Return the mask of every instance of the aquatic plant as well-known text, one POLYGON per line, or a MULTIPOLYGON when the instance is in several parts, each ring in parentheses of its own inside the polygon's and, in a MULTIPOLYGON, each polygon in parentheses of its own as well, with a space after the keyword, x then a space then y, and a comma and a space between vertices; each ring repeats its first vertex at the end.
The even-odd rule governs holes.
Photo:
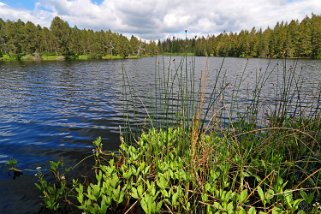
MULTIPOLYGON (((94 142, 95 149, 90 157, 94 157, 93 177, 90 181, 77 178, 69 186, 64 184, 67 180, 58 180, 59 186, 47 184, 43 176, 39 176, 40 188, 43 193, 48 193, 48 189, 54 189, 44 201, 54 199, 47 208, 54 210, 61 209, 60 199, 70 202, 71 206, 87 213, 105 213, 109 212, 130 213, 142 212, 149 213, 169 212, 176 213, 318 213, 320 200, 321 152, 320 148, 321 134, 320 100, 314 100, 310 106, 303 108, 300 104, 300 85, 302 81, 296 73, 295 67, 278 71, 276 67, 268 68, 257 73, 254 88, 248 95, 248 103, 238 103, 239 92, 244 76, 232 84, 226 80, 226 72, 223 68, 224 59, 216 73, 209 92, 207 91, 209 76, 206 66, 200 77, 195 77, 195 58, 191 58, 189 63, 187 55, 177 63, 170 56, 168 68, 155 62, 155 83, 154 100, 144 100, 138 96, 128 74, 123 70, 124 122, 121 132, 121 144, 117 154, 104 153, 101 137, 94 142), (273 90, 275 100, 268 106, 262 103, 262 90, 272 72, 281 72, 273 90), (230 100, 225 97, 228 87, 234 87, 230 100), (146 119, 143 123, 139 116, 142 112, 146 112, 146 119)), ((321 98, 319 93, 315 98, 321 98)), ((57 178, 57 173, 52 174, 57 178)))
POLYGON ((9 175, 12 175, 12 178, 15 179, 20 176, 23 175, 23 170, 22 170, 17 167, 17 163, 18 163, 16 159, 10 158, 12 159, 10 159, 6 162, 5 167, 8 172, 9 175))
MULTIPOLYGON (((201 212, 212 213, 266 213, 295 212, 304 213, 301 203, 311 207, 316 195, 317 187, 297 187, 299 181, 285 180, 288 178, 285 172, 290 168, 288 162, 274 161, 273 165, 279 162, 278 166, 271 166, 268 158, 257 163, 257 159, 248 157, 241 151, 248 150, 247 145, 243 145, 228 136, 218 136, 214 133, 207 135, 202 134, 199 140, 206 149, 202 154, 204 159, 198 159, 196 164, 191 154, 191 147, 187 150, 182 150, 177 146, 183 135, 183 131, 180 127, 163 130, 152 129, 140 136, 135 145, 131 145, 124 142, 120 145, 119 153, 107 161, 102 152, 97 156, 99 164, 95 170, 95 179, 89 185, 73 181, 78 203, 77 207, 87 213, 100 213, 113 212, 126 213, 133 212, 158 213, 162 211, 166 212, 191 213, 201 212)), ((272 147, 273 155, 280 159, 283 154, 276 147, 272 147)), ((95 143, 101 149, 102 141, 98 139, 95 143)), ((316 182, 317 178, 311 178, 316 182)))

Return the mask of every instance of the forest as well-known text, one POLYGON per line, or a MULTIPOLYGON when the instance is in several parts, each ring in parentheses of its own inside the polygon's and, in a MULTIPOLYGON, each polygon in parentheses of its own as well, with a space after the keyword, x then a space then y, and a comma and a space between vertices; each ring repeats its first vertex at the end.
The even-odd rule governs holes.
POLYGON ((121 34, 109 31, 96 31, 85 29, 78 29, 76 26, 71 28, 67 22, 56 16, 52 21, 49 28, 36 25, 29 21, 25 23, 23 21, 19 20, 15 22, 9 20, 5 21, 0 18, 0 57, 6 56, 10 59, 20 59, 27 56, 63 56, 67 59, 79 58, 82 55, 92 58, 101 58, 105 56, 118 56, 122 58, 126 58, 130 56, 155 55, 158 49, 156 43, 152 41, 148 44, 133 36, 130 39, 121 34))
POLYGON ((265 30, 253 28, 250 30, 242 30, 238 33, 230 32, 231 33, 224 32, 217 35, 212 35, 190 38, 190 34, 184 38, 168 38, 164 40, 145 42, 141 40, 133 35, 129 38, 119 33, 112 32, 111 30, 103 31, 96 31, 88 29, 80 29, 76 26, 72 27, 65 21, 58 17, 53 19, 49 28, 36 25, 29 21, 25 23, 20 20, 16 21, 4 20, 0 19, 0 59, 21 59, 31 57, 39 57, 62 56, 67 59, 81 58, 81 56, 99 59, 107 56, 112 57, 127 58, 135 56, 149 56, 159 54, 174 54, 187 53, 200 56, 241 57, 278 58, 288 57, 289 58, 308 58, 317 59, 321 58, 321 16, 313 14, 310 17, 306 16, 302 21, 294 20, 287 22, 278 22, 273 28, 269 27, 265 30))
POLYGON ((277 22, 273 29, 269 27, 265 30, 253 28, 250 30, 243 30, 238 33, 229 32, 231 33, 224 32, 217 35, 211 35, 199 37, 195 37, 191 39, 171 38, 161 42, 158 44, 160 52, 175 53, 180 53, 185 52, 190 53, 194 53, 199 56, 241 57, 277 58, 289 57, 290 58, 309 58, 316 59, 321 58, 321 16, 312 14, 311 17, 307 16, 300 22, 297 20, 293 20, 288 23, 286 22, 277 22))

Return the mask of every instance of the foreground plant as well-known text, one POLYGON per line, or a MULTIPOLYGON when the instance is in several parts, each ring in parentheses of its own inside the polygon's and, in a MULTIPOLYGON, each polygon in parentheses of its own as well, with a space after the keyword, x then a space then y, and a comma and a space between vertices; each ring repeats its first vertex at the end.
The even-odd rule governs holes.
POLYGON ((55 162, 50 160, 50 174, 52 175, 51 182, 47 181, 41 167, 36 168, 37 173, 34 175, 38 178, 38 182, 34 184, 41 193, 41 197, 43 202, 43 207, 49 210, 54 211, 60 211, 65 208, 68 204, 69 198, 68 192, 71 190, 66 186, 66 179, 64 174, 68 171, 63 168, 63 164, 61 161, 55 162))
MULTIPOLYGON (((93 169, 96 173, 93 181, 89 183, 80 183, 74 179, 73 184, 73 198, 77 199, 73 205, 86 213, 134 213, 138 212, 153 213, 167 212, 174 213, 301 213, 309 212, 317 213, 318 209, 315 199, 319 198, 317 189, 304 187, 296 188, 301 181, 294 182, 285 179, 285 173, 291 168, 283 161, 275 167, 262 167, 253 156, 249 158, 243 149, 248 149, 247 145, 236 144, 235 139, 225 136, 218 137, 213 133, 205 135, 201 134, 197 144, 203 146, 197 148, 196 159, 191 157, 191 147, 178 147, 182 142, 183 130, 179 128, 170 129, 164 130, 158 130, 152 129, 140 136, 135 145, 127 144, 123 142, 120 146, 119 152, 107 161, 103 152, 100 138, 94 141, 96 165, 93 169)), ((39 170, 39 182, 37 186, 43 193, 46 208, 57 211, 61 205, 58 201, 66 196, 66 188, 65 181, 61 178, 59 186, 47 184, 39 170)), ((271 148, 276 156, 281 155, 278 149, 271 148)), ((314 183, 320 184, 317 177, 310 176, 314 183)), ((261 159, 267 164, 271 160, 261 159)), ((55 166, 52 171, 57 172, 55 166)))
MULTIPOLYGON (((89 180, 73 179, 72 186, 60 185, 68 189, 68 195, 56 197, 71 202, 73 207, 87 213, 158 213, 162 212, 179 213, 319 213, 321 164, 321 121, 319 103, 304 112, 300 110, 299 100, 293 105, 291 86, 298 86, 299 80, 294 80, 294 73, 288 73, 284 68, 283 81, 275 90, 276 100, 273 106, 268 107, 262 116, 261 91, 271 72, 267 70, 257 77, 250 104, 239 109, 239 103, 234 103, 237 99, 243 77, 241 79, 232 96, 232 106, 228 109, 224 97, 229 83, 225 81, 223 69, 224 59, 217 73, 210 93, 206 93, 207 72, 202 73, 199 86, 195 85, 195 75, 193 63, 189 69, 187 59, 183 58, 178 67, 166 71, 157 68, 155 75, 155 101, 150 104, 153 108, 149 112, 143 100, 139 99, 139 106, 133 98, 137 96, 126 72, 123 72, 124 88, 124 112, 133 112, 132 109, 143 107, 147 114, 147 122, 140 126, 128 119, 135 115, 124 115, 125 120, 121 144, 117 154, 104 154, 101 137, 94 141, 93 156, 95 160, 93 168, 93 178, 89 180), (229 117, 227 125, 223 116, 229 117), (289 109, 293 109, 294 114, 289 114, 289 109), (233 115, 238 116, 234 120, 233 115)), ((41 188, 44 193, 49 187, 45 181, 41 188)), ((53 208, 60 209, 62 203, 55 203, 53 208)), ((55 198, 55 193, 48 196, 55 198)))

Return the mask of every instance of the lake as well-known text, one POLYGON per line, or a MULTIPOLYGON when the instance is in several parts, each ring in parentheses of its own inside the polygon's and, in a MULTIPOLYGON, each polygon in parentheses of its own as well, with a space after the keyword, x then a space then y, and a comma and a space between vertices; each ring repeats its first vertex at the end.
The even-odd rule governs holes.
MULTIPOLYGON (((33 184, 36 180, 34 175, 38 166, 48 169, 48 160, 63 160, 67 166, 71 166, 87 155, 91 155, 92 147, 91 142, 100 135, 103 139, 104 148, 108 150, 118 150, 120 127, 124 125, 122 117, 128 113, 124 105, 124 73, 128 76, 138 102, 140 111, 136 112, 134 117, 128 117, 136 122, 143 121, 151 99, 157 95, 155 84, 155 70, 158 76, 166 75, 168 70, 175 72, 181 63, 188 68, 194 67, 195 83, 200 82, 200 77, 206 75, 207 79, 205 94, 208 96, 215 82, 215 77, 220 69, 223 75, 219 79, 226 84, 223 107, 230 106, 234 102, 231 98, 236 87, 239 91, 237 98, 242 108, 253 102, 250 95, 254 86, 262 73, 268 74, 261 96, 263 107, 262 114, 269 109, 264 105, 273 104, 277 98, 277 83, 282 83, 281 74, 286 62, 286 70, 295 70, 294 80, 298 80, 295 88, 299 89, 299 93, 293 92, 293 104, 299 99, 301 110, 316 108, 321 104, 319 94, 321 87, 321 61, 307 60, 277 60, 226 58, 222 64, 223 58, 208 58, 202 57, 188 58, 187 63, 181 61, 182 57, 150 57, 133 60, 97 61, 24 62, 0 62, 0 162, 3 167, 8 159, 15 158, 18 162, 18 167, 24 170, 24 174, 14 180, 8 174, 2 166, 0 176, 0 209, 1 213, 16 213, 37 212, 40 207, 40 201, 36 198, 39 194, 33 184), (239 85, 239 79, 243 79, 239 85)), ((294 112, 290 107, 289 113, 294 112)))

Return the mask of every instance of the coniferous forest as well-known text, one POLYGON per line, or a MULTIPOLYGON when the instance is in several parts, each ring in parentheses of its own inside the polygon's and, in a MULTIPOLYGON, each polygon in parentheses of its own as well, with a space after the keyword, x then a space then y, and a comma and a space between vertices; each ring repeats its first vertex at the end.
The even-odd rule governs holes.
POLYGON ((212 35, 190 38, 190 35, 185 38, 178 38, 172 37, 162 41, 154 42, 144 42, 134 36, 129 38, 121 34, 110 31, 97 31, 86 29, 80 29, 76 27, 70 27, 67 22, 58 17, 53 19, 49 28, 34 24, 30 22, 4 20, 0 19, 0 57, 4 58, 5 55, 8 59, 20 59, 27 56, 63 56, 68 59, 78 58, 84 55, 90 58, 102 58, 105 56, 118 56, 122 58, 126 58, 132 56, 140 56, 153 55, 165 53, 190 53, 199 56, 242 57, 279 58, 285 57, 294 58, 308 58, 317 59, 321 58, 321 16, 312 14, 311 16, 306 16, 302 21, 294 20, 290 22, 278 22, 273 28, 269 27, 265 30, 253 28, 250 30, 243 30, 238 33, 229 32, 231 33, 224 32, 217 35, 212 35))
POLYGON ((76 58, 81 55, 86 55, 91 57, 89 58, 100 58, 107 55, 115 56, 119 56, 122 58, 126 58, 132 55, 138 56, 143 55, 155 55, 157 52, 157 47, 155 42, 145 43, 139 40, 137 37, 133 36, 129 39, 125 36, 121 34, 112 32, 110 30, 106 31, 81 30, 76 27, 70 27, 67 22, 56 16, 52 21, 49 28, 36 25, 29 21, 25 23, 23 21, 19 20, 15 22, 9 20, 7 21, 0 19, 0 43, 1 47, 0 52, 0 56, 6 55, 12 58, 20 59, 26 55, 55 56, 63 56, 68 59, 76 58))
POLYGON ((285 22, 276 23, 275 28, 268 28, 264 30, 253 28, 250 30, 243 30, 238 33, 230 33, 224 32, 218 35, 209 35, 206 37, 195 37, 191 39, 187 39, 172 38, 159 43, 160 52, 175 52, 173 53, 187 52, 194 53, 199 56, 204 56, 208 55, 226 57, 249 57, 272 58, 292 57, 297 58, 312 58, 314 59, 321 58, 321 16, 312 14, 311 17, 306 17, 300 22, 297 20, 293 20, 289 23, 285 22))

